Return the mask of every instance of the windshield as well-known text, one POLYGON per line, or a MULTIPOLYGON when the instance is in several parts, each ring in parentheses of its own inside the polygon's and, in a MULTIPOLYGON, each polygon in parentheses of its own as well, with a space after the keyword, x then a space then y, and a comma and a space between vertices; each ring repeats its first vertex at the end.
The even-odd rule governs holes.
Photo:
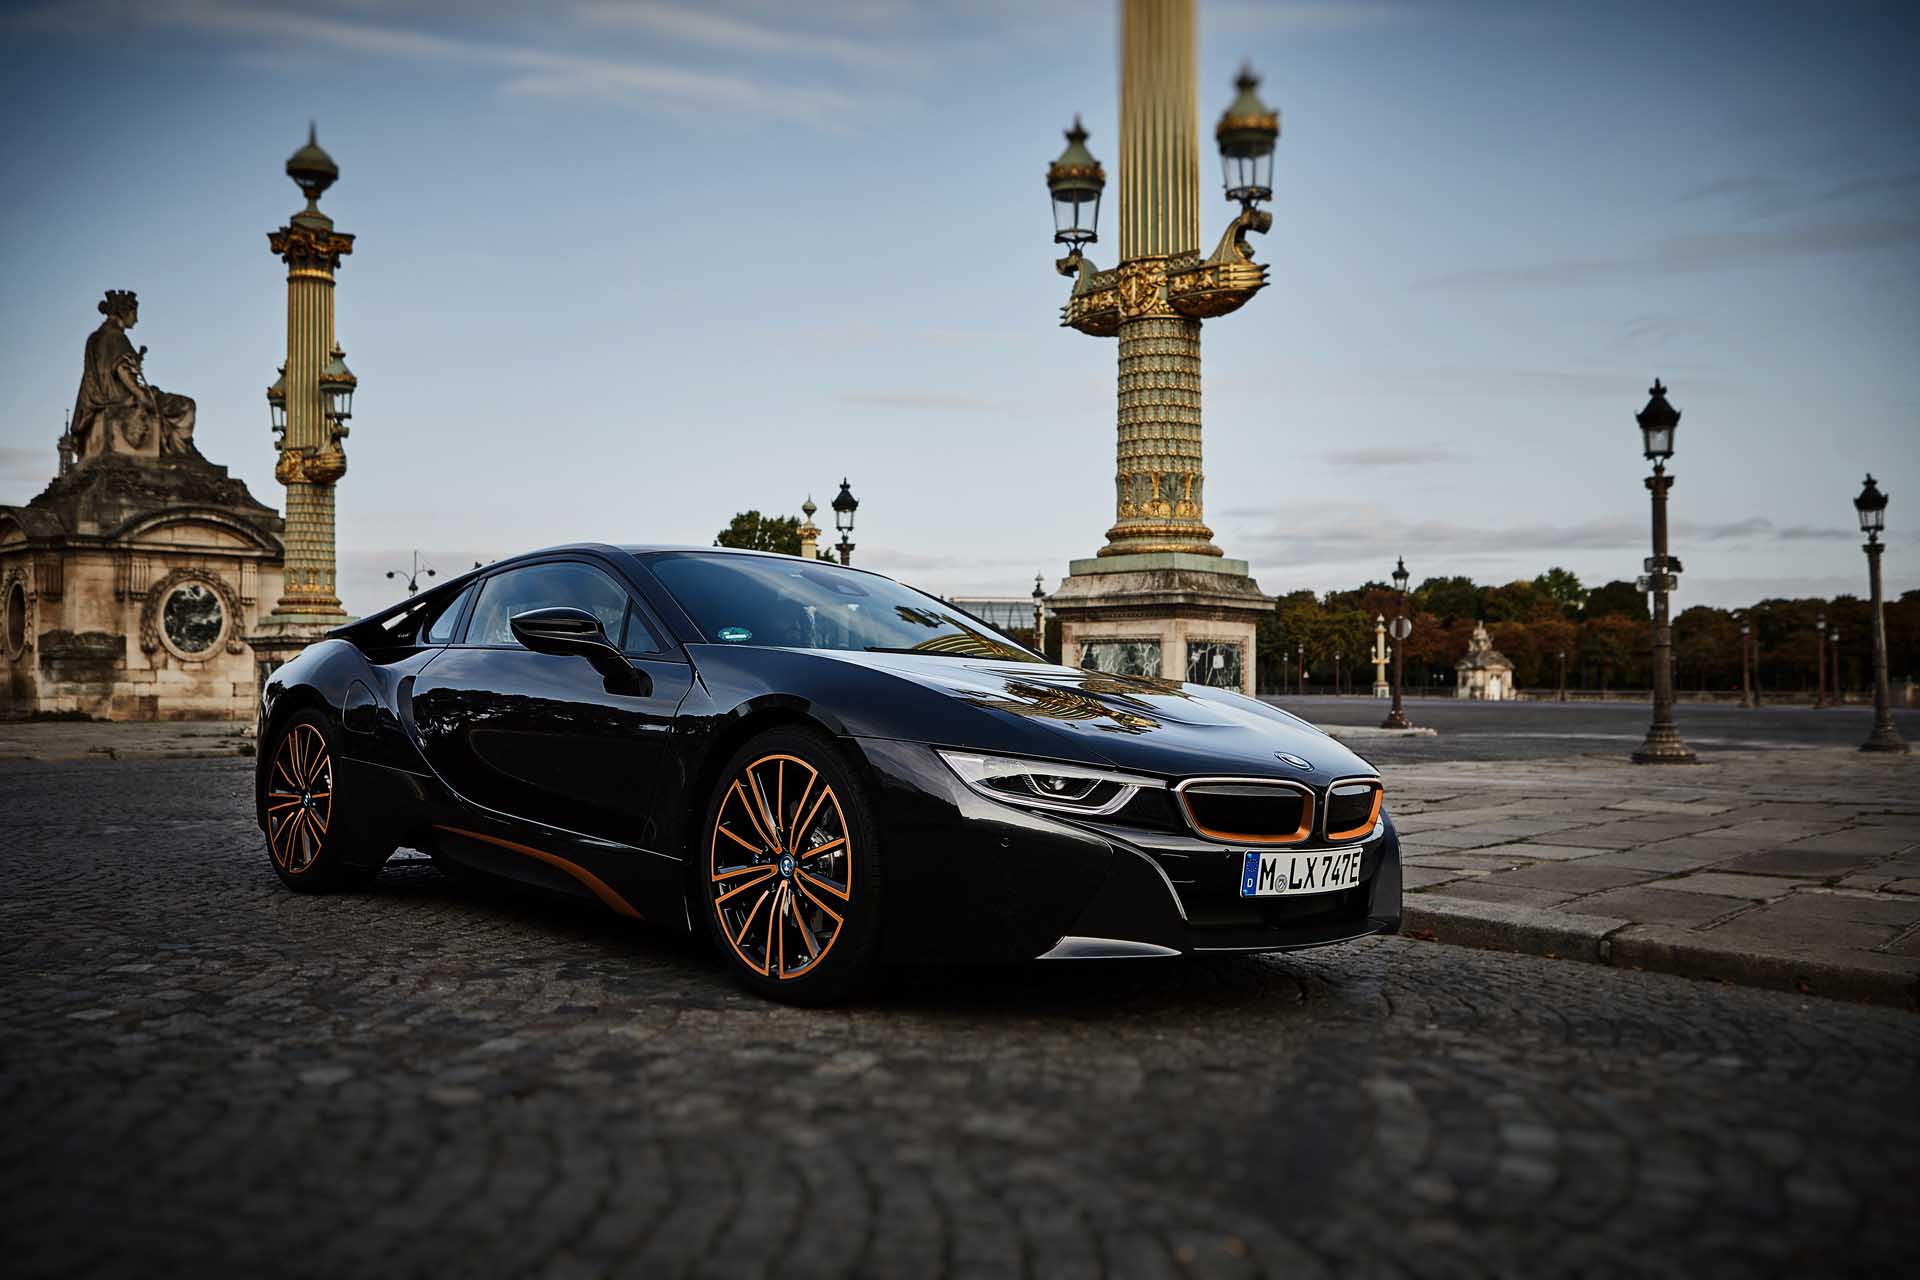
POLYGON ((1041 659, 946 603, 878 575, 790 558, 692 553, 658 557, 649 564, 711 643, 797 648, 913 653, 1030 662, 1041 659))

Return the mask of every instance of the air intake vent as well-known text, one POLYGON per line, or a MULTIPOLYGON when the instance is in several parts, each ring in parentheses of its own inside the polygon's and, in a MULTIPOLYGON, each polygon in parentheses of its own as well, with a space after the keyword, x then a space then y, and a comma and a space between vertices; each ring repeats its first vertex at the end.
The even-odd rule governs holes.
POLYGON ((1362 838, 1371 833, 1378 820, 1383 801, 1383 787, 1377 779, 1337 780, 1329 790, 1326 805, 1326 835, 1330 842, 1362 838))
POLYGON ((1199 780, 1183 783, 1176 789, 1185 817, 1195 831, 1211 839, 1240 844, 1288 844, 1304 841, 1312 834, 1314 819, 1313 793, 1303 785, 1279 781, 1239 780, 1199 780))

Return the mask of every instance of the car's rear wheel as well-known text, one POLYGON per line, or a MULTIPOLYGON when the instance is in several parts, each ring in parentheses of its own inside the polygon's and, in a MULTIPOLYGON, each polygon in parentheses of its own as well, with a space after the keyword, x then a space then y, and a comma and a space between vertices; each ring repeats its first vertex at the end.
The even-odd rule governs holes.
POLYGON ((303 711, 290 718, 279 730, 272 744, 264 801, 268 850, 274 870, 288 887, 304 892, 320 893, 362 887, 378 874, 380 861, 364 857, 365 850, 350 848, 340 820, 346 798, 337 792, 333 742, 326 721, 314 711, 303 711))
POLYGON ((745 745, 726 766, 710 800, 701 845, 701 887, 707 923, 724 961, 749 988, 777 999, 812 1004, 841 999, 870 976, 875 964, 881 895, 877 833, 870 803, 852 770, 825 736, 794 727, 765 732, 745 745))

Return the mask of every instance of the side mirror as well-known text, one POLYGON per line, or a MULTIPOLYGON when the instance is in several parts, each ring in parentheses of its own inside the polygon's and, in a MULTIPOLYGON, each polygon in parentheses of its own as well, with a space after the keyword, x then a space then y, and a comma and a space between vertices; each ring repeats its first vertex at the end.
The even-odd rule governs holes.
POLYGON ((650 683, 643 672, 636 671, 609 639, 597 617, 588 611, 568 606, 557 606, 528 611, 510 617, 510 627, 515 640, 531 651, 550 655, 585 657, 606 679, 608 688, 617 692, 645 694, 650 683))

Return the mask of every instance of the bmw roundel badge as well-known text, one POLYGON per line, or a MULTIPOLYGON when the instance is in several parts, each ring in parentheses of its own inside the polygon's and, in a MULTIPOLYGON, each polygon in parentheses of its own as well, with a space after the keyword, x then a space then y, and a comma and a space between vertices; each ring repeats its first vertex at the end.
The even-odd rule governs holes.
POLYGON ((1296 755, 1278 751, 1275 756, 1282 762, 1302 770, 1311 770, 1312 766, 1308 761, 1296 755))

